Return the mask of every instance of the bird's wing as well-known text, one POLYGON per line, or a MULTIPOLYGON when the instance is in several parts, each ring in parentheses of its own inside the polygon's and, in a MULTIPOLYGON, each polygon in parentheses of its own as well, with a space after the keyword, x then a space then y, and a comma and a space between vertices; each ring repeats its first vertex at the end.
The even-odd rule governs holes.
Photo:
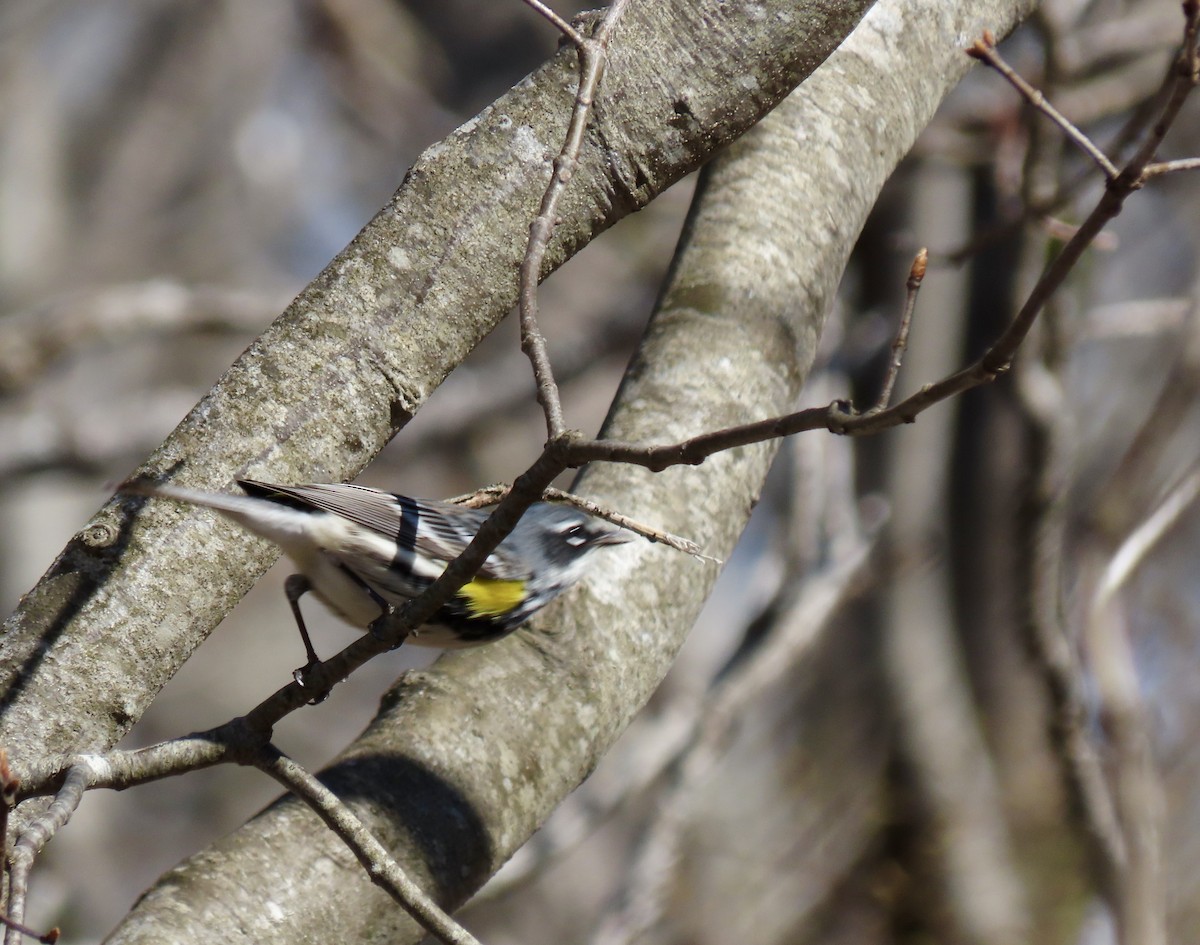
MULTIPOLYGON (((285 504, 332 513, 414 549, 421 555, 440 561, 451 561, 463 551, 487 516, 487 512, 409 497, 355 484, 278 485, 251 480, 239 480, 239 484, 251 495, 285 504)), ((503 548, 498 548, 479 571, 480 576, 504 580, 524 576, 523 571, 503 548)))

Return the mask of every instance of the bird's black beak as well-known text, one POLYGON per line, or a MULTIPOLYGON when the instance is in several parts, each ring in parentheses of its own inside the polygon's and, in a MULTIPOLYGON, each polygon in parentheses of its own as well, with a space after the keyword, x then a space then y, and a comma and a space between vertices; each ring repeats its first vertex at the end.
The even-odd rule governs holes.
POLYGON ((598 534, 591 540, 591 544, 595 546, 602 546, 623 544, 633 540, 638 536, 633 532, 623 528, 615 528, 615 529, 598 534))

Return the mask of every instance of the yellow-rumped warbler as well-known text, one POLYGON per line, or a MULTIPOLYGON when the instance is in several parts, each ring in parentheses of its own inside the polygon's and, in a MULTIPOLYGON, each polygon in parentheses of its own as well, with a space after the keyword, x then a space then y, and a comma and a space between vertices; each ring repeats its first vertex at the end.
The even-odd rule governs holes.
MULTIPOLYGON (((490 513, 437 501, 422 500, 354 484, 277 485, 245 479, 237 481, 247 495, 211 493, 143 480, 127 482, 120 492, 162 497, 215 509, 258 535, 277 543, 300 571, 287 579, 285 589, 311 663, 318 662, 297 602, 308 590, 349 623, 367 628, 393 606, 419 595, 465 549, 490 513)), ((633 534, 594 516, 567 506, 535 503, 469 582, 423 627, 408 638, 409 643, 454 649, 486 643, 507 635, 580 578, 591 550, 631 540, 633 534)))

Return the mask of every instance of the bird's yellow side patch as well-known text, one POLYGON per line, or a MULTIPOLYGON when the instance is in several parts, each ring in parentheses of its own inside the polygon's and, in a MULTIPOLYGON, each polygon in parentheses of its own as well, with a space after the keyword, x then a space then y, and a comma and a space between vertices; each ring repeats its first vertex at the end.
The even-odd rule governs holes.
POLYGON ((460 589, 459 595, 466 599, 471 615, 476 617, 491 616, 501 616, 519 605, 524 598, 525 580, 502 580, 477 577, 460 589))

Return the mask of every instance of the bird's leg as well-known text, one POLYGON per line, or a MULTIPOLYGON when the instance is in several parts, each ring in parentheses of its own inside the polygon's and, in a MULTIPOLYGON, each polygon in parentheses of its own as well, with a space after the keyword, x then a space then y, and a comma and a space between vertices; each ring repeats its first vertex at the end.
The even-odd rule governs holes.
MULTIPOLYGON (((285 592, 305 648, 307 657, 307 663, 293 672, 293 677, 301 686, 305 686, 305 678, 309 671, 321 662, 313 646, 299 606, 299 599, 313 587, 303 574, 292 574, 285 581, 285 592)), ((314 698, 313 704, 322 701, 329 694, 327 692, 314 698)))

